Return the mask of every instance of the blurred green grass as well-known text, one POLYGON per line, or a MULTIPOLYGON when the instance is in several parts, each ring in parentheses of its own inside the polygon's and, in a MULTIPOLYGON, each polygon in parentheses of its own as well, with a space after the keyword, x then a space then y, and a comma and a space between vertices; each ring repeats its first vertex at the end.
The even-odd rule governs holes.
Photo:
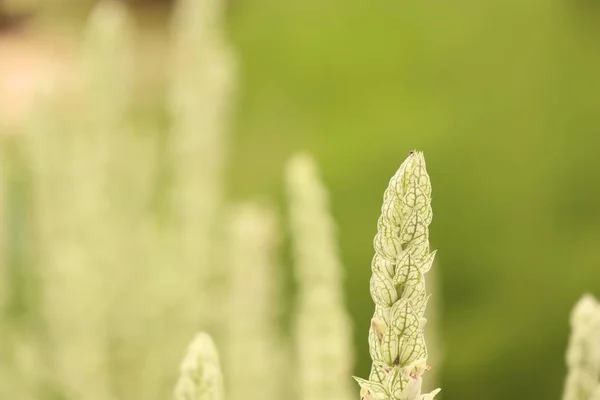
POLYGON ((431 237, 439 251, 438 265, 443 281, 443 332, 445 355, 442 386, 444 399, 559 398, 562 389, 569 309, 585 290, 600 294, 600 211, 598 200, 600 193, 600 98, 599 8, 590 1, 414 1, 288 1, 253 0, 235 2, 231 15, 231 35, 241 58, 241 85, 229 173, 231 194, 238 197, 267 192, 280 197, 282 164, 293 151, 306 148, 316 155, 332 193, 334 214, 339 223, 343 257, 348 270, 347 289, 349 306, 354 316, 359 376, 367 376, 369 365, 366 334, 372 307, 368 292, 373 237, 384 187, 410 148, 425 150, 434 189, 434 220, 431 237))

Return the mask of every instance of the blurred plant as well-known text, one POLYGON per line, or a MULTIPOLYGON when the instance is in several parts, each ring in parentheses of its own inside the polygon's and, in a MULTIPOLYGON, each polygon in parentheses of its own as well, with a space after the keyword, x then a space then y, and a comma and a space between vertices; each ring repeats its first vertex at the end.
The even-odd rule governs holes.
POLYGON ((35 277, 36 271, 31 258, 31 215, 27 212, 30 205, 29 189, 25 183, 29 177, 29 172, 26 167, 26 159, 22 145, 17 137, 4 137, 2 142, 3 146, 0 153, 0 176, 2 196, 0 202, 2 207, 0 224, 2 233, 0 247, 0 398, 12 398, 35 399, 40 388, 43 378, 40 340, 41 317, 39 309, 40 302, 39 285, 35 277))
POLYGON ((225 4, 223 0, 181 0, 177 3, 173 23, 174 38, 172 60, 169 71, 168 109, 172 123, 170 142, 172 173, 172 192, 173 244, 180 260, 172 268, 172 283, 181 288, 180 323, 189 328, 196 327, 199 323, 218 324, 219 314, 214 308, 187 309, 184 304, 207 304, 216 295, 211 289, 214 269, 208 268, 210 261, 211 238, 214 233, 218 211, 222 198, 222 177, 227 142, 226 123, 230 111, 236 66, 233 51, 224 35, 223 21, 225 4))
POLYGON ((98 3, 98 0, 4 0, 1 7, 3 7, 10 13, 29 13, 35 15, 50 15, 54 17, 61 18, 63 21, 73 16, 73 14, 78 15, 88 11, 93 5, 98 3))
MULTIPOLYGON (((186 342, 188 337, 201 328, 212 333, 224 323, 221 312, 210 304, 218 301, 220 294, 214 284, 219 272, 215 264, 211 250, 222 198, 222 175, 227 141, 226 127, 235 79, 235 57, 224 33, 224 5, 222 0, 179 0, 175 6, 172 28, 172 52, 168 71, 167 108, 171 125, 164 152, 167 160, 165 167, 169 181, 165 189, 168 206, 166 212, 159 212, 159 224, 168 255, 154 280, 167 289, 156 291, 159 298, 155 319, 159 332, 154 336, 156 352, 147 359, 155 373, 145 377, 144 381, 159 382, 162 390, 168 386, 168 381, 161 380, 164 370, 175 363, 178 351, 186 342)), ((148 396, 156 396, 156 390, 148 389, 148 396)))
POLYGON ((566 355, 568 371, 563 394, 563 400, 588 400, 597 399, 600 392, 600 303, 591 295, 587 294, 581 298, 572 311, 570 320, 572 330, 566 355))
MULTIPOLYGON (((27 129, 24 169, 31 175, 31 203, 14 201, 29 218, 35 218, 35 231, 21 242, 35 248, 34 268, 17 270, 30 281, 43 283, 36 293, 41 300, 25 298, 20 286, 9 293, 1 293, 0 395, 22 399, 48 398, 104 400, 115 398, 163 399, 172 389, 176 376, 179 351, 199 328, 221 334, 230 400, 257 399, 273 400, 289 396, 291 375, 286 369, 287 346, 277 327, 279 297, 275 263, 278 240, 274 212, 255 205, 244 205, 234 209, 224 225, 228 227, 226 245, 228 271, 220 271, 215 261, 215 231, 219 224, 226 142, 226 123, 234 82, 235 58, 224 36, 222 24, 223 3, 218 0, 179 0, 173 24, 173 50, 167 104, 172 126, 165 142, 138 129, 131 115, 134 74, 131 24, 122 2, 101 2, 90 18, 79 70, 81 82, 76 103, 68 105, 51 81, 52 95, 42 101, 27 129), (17 324, 6 316, 14 303, 33 311, 17 324), (168 206, 163 209, 152 204, 157 192, 166 193, 168 206), (165 185, 156 181, 161 173, 172 179, 165 185), (214 282, 227 282, 226 291, 214 282), (158 162, 165 155, 165 165, 158 162)), ((437 391, 421 396, 421 374, 428 368, 423 332, 426 296, 424 278, 436 252, 430 253, 427 232, 431 220, 430 185, 422 154, 414 152, 402 166, 386 192, 376 241, 371 292, 376 305, 370 336, 373 370, 369 381, 358 379, 363 397, 408 400, 433 398, 437 391)), ((332 399, 349 400, 352 396, 347 377, 352 366, 350 324, 343 306, 341 267, 325 190, 319 181, 314 163, 308 157, 297 157, 289 163, 288 180, 300 296, 296 325, 300 393, 303 400, 332 399)), ((212 338, 202 333, 190 345, 175 392, 178 400, 199 399, 222 400, 223 384, 212 338)), ((26 281, 21 276, 9 277, 10 284, 26 281)), ((10 270, 1 263, 3 277, 10 270)))
POLYGON ((118 219, 111 195, 114 175, 127 170, 114 169, 113 157, 120 153, 125 134, 124 123, 130 100, 131 76, 131 33, 126 11, 119 2, 105 2, 95 9, 89 21, 81 65, 81 99, 78 105, 76 117, 67 116, 62 98, 47 99, 32 122, 27 137, 34 184, 34 213, 36 217, 37 261, 44 286, 42 291, 47 340, 52 351, 50 376, 65 396, 105 399, 110 397, 110 384, 107 322, 110 302, 104 300, 106 296, 112 300, 114 282, 119 282, 121 260, 115 246, 119 232, 118 219))
POLYGON ((224 395, 223 380, 218 352, 212 338, 207 334, 202 332, 197 335, 189 346, 186 354, 180 368, 180 377, 175 390, 175 400, 224 400, 224 395))
POLYGON ((287 186, 295 259, 295 269, 299 290, 293 334, 296 340, 296 349, 299 396, 301 400, 349 400, 355 397, 349 379, 353 364, 351 325, 350 318, 344 306, 342 279, 343 270, 337 248, 334 222, 330 214, 328 196, 324 186, 319 179, 316 163, 307 155, 298 155, 291 159, 287 166, 287 186))
POLYGON ((369 380, 355 378, 361 386, 361 398, 365 400, 403 400, 432 399, 441 389, 421 395, 422 374, 430 368, 427 364, 427 352, 423 331, 425 324, 424 312, 428 298, 426 292, 424 275, 431 267, 436 252, 429 252, 428 227, 432 218, 430 180, 426 170, 424 155, 420 152, 411 152, 407 159, 392 178, 386 191, 374 243, 375 255, 372 262, 371 295, 376 306, 369 334, 369 346, 373 363, 369 380))
MULTIPOLYGON (((174 78, 169 103, 173 118, 172 145, 161 154, 161 137, 138 130, 130 111, 133 90, 132 29, 122 2, 101 2, 90 18, 77 77, 81 78, 75 103, 53 82, 48 83, 49 94, 40 104, 21 137, 15 136, 14 142, 25 140, 27 150, 23 170, 31 174, 18 182, 31 182, 31 202, 19 201, 17 210, 34 220, 35 231, 22 242, 35 248, 34 270, 14 263, 1 270, 3 276, 12 267, 27 275, 28 282, 40 282, 39 304, 26 304, 40 314, 39 320, 20 326, 4 316, 0 321, 1 345, 0 394, 21 398, 81 398, 92 399, 129 398, 162 399, 172 390, 180 350, 201 325, 209 325, 216 311, 209 307, 209 243, 220 196, 224 128, 234 66, 230 50, 222 37, 220 2, 181 0, 174 23, 174 78), (156 178, 163 173, 158 157, 171 151, 166 170, 173 175, 173 186, 160 188, 156 178), (173 198, 172 210, 157 210, 153 203, 157 190, 173 198)), ((2 293, 3 304, 12 302, 12 293, 2 293)), ((21 286, 15 286, 14 293, 20 293, 21 286)), ((4 151, 8 140, 3 138, 4 151)))
POLYGON ((259 399, 274 400, 286 397, 280 386, 285 379, 284 366, 281 357, 283 344, 278 329, 277 313, 279 302, 277 286, 276 249, 278 239, 275 216, 271 210, 254 204, 246 204, 235 207, 230 213, 229 228, 229 287, 227 293, 226 308, 219 310, 226 315, 224 358, 224 369, 226 373, 228 398, 232 400, 259 399))

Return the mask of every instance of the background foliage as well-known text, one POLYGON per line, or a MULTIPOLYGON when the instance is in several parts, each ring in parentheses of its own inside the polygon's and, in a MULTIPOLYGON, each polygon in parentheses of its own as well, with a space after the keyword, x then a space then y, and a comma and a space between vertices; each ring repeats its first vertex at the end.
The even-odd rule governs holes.
MULTIPOLYGON (((600 77, 600 3, 594 0, 505 0, 471 1, 355 0, 304 1, 240 0, 231 3, 229 16, 230 32, 241 62, 241 78, 229 158, 228 183, 232 198, 265 193, 282 199, 283 164, 295 150, 307 150, 315 154, 331 192, 334 215, 339 224, 342 257, 347 269, 347 302, 354 319, 358 375, 366 377, 369 364, 366 337, 372 306, 368 290, 372 244, 383 191, 389 179, 410 148, 424 150, 434 190, 432 240, 438 253, 441 317, 445 364, 441 368, 441 399, 552 399, 560 397, 565 372, 564 353, 567 340, 569 310, 584 291, 600 294, 600 208, 597 201, 600 194, 600 77)), ((160 36, 162 16, 153 15, 140 45, 158 66, 164 57, 160 36)), ((157 113, 159 95, 140 103, 140 118, 150 124, 165 124, 165 117, 157 113)), ((151 83, 152 93, 160 94, 160 84, 151 83)))

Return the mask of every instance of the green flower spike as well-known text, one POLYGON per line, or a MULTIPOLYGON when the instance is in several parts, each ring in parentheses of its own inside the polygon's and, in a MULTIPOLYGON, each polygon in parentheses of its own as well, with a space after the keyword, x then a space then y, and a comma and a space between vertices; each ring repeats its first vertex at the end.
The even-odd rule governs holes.
POLYGON ((428 227, 432 219, 431 196, 431 186, 422 152, 413 151, 392 178, 385 192, 381 215, 378 222, 378 230, 374 241, 375 255, 372 262, 372 273, 370 289, 375 308, 369 333, 369 347, 373 363, 369 380, 356 378, 361 388, 361 400, 432 400, 440 388, 428 394, 421 394, 422 374, 430 368, 427 364, 427 352, 423 331, 426 321, 424 314, 428 298, 425 286, 425 275, 431 267, 436 253, 429 251, 428 227))

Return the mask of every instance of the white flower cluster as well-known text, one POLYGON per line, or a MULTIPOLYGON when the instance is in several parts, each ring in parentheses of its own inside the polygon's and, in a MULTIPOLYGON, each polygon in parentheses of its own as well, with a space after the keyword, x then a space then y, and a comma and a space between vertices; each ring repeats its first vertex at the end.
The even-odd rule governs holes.
POLYGON ((378 222, 378 231, 374 240, 375 254, 372 263, 371 295, 375 304, 375 312, 371 322, 369 337, 370 352, 373 363, 369 380, 356 378, 361 387, 361 400, 424 400, 433 399, 440 389, 421 395, 422 374, 430 368, 426 365, 427 353, 423 330, 426 321, 424 314, 428 298, 426 291, 424 275, 431 268, 435 255, 429 248, 428 227, 432 219, 431 196, 431 186, 422 152, 413 151, 392 178, 385 193, 381 216, 378 222))

